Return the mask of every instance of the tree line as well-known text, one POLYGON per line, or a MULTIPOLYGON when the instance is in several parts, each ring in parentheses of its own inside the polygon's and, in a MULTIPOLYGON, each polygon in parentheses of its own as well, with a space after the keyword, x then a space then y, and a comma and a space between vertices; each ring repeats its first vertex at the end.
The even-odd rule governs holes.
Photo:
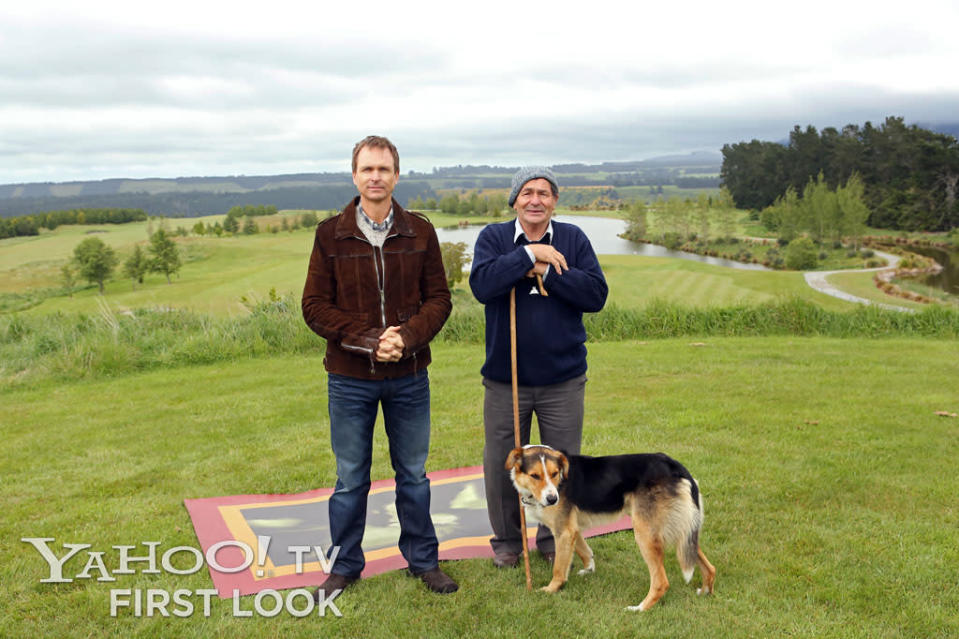
POLYGON ((842 238, 849 238, 857 250, 864 234, 869 213, 864 197, 864 184, 858 173, 853 173, 845 183, 833 189, 825 180, 824 173, 820 172, 814 181, 811 177, 800 194, 792 185, 788 186, 785 193, 760 213, 760 222, 768 229, 776 233, 781 245, 788 244, 802 234, 807 234, 816 244, 826 241, 841 242, 842 238))
POLYGON ((835 192, 857 173, 862 184, 864 201, 868 210, 867 225, 878 228, 931 231, 944 231, 959 225, 959 144, 954 137, 903 123, 903 118, 889 117, 878 128, 867 121, 862 127, 849 123, 841 131, 829 126, 820 132, 810 125, 804 130, 795 126, 786 144, 755 140, 724 146, 721 179, 740 208, 760 210, 773 205, 792 188, 797 195, 804 193, 810 180, 818 182, 821 173, 824 185, 835 192))
POLYGON ((416 196, 407 201, 407 208, 414 211, 432 210, 450 214, 467 216, 476 215, 482 215, 497 216, 507 209, 507 197, 500 193, 482 196, 477 192, 473 192, 461 198, 458 194, 449 194, 441 198, 416 196))
POLYGON ((675 250, 686 241, 697 239, 707 241, 712 238, 732 238, 736 231, 736 213, 731 195, 727 189, 723 188, 716 199, 702 191, 695 200, 688 198, 684 200, 676 196, 657 201, 652 207, 641 199, 634 200, 626 208, 626 227, 621 237, 636 242, 652 241, 675 250), (650 232, 653 225, 657 233, 650 232))
MULTIPOLYGON (((138 208, 151 215, 174 217, 196 217, 227 213, 233 206, 254 205, 276 205, 280 210, 299 209, 342 209, 356 194, 356 188, 346 177, 341 184, 325 184, 317 186, 269 188, 245 192, 223 192, 201 191, 153 193, 140 192, 49 197, 25 197, 0 199, 0 218, 34 214, 55 209, 138 208)), ((423 181, 402 180, 397 183, 394 196, 400 203, 414 196, 436 196, 429 184, 423 181)))
POLYGON ((89 224, 119 224, 147 220, 147 213, 141 209, 119 208, 98 208, 90 209, 57 210, 10 218, 0 218, 0 239, 14 237, 33 236, 38 235, 41 229, 53 230, 62 225, 89 224))
POLYGON ((275 215, 279 212, 277 208, 273 203, 268 205, 240 205, 231 207, 227 212, 227 217, 241 218, 246 217, 255 217, 275 215))
MULTIPOLYGON (((192 229, 195 235, 212 235, 221 236, 225 234, 232 235, 251 235, 259 233, 261 229, 255 218, 269 213, 249 215, 242 213, 242 209, 237 208, 236 214, 228 214, 221 225, 218 221, 213 225, 205 225, 201 222, 197 222, 192 229), (240 217, 241 213, 245 217, 240 217)), ((314 229, 320 220, 314 211, 308 211, 298 216, 294 215, 286 215, 282 216, 278 225, 266 224, 265 232, 277 233, 281 231, 293 231, 299 228, 314 229)), ((330 211, 327 217, 335 213, 330 211)))

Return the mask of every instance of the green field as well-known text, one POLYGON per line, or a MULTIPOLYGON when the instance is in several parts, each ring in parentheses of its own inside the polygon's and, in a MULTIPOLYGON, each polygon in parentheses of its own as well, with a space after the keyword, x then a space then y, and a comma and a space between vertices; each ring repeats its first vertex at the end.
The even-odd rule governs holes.
MULTIPOLYGON (((152 274, 134 290, 132 283, 117 273, 107 285, 104 300, 114 312, 143 307, 176 307, 222 315, 235 315, 247 312, 240 298, 261 299, 272 289, 281 294, 301 292, 313 236, 310 231, 301 229, 295 231, 220 238, 191 236, 177 239, 186 263, 170 285, 162 275, 152 274)), ((634 256, 601 256, 601 262, 610 281, 611 301, 626 307, 634 307, 658 298, 701 307, 766 301, 781 296, 798 296, 834 310, 850 309, 853 305, 810 290, 798 272, 751 272, 680 260, 634 256)), ((51 296, 23 304, 31 313, 70 312, 98 313, 101 299, 94 287, 88 287, 69 297, 60 289, 60 267, 68 259, 77 243, 92 233, 117 250, 122 261, 137 243, 146 244, 147 227, 147 223, 66 228, 32 238, 18 238, 0 241, 0 301, 6 293, 21 295, 32 289, 51 291, 51 296)), ((430 215, 436 225, 456 224, 459 216, 430 215)), ((197 220, 170 220, 169 227, 192 226, 197 220)))
MULTIPOLYGON (((444 567, 462 584, 461 592, 445 597, 428 594, 418 582, 394 571, 362 582, 335 601, 344 617, 233 619, 231 601, 214 600, 210 618, 109 616, 110 588, 193 590, 212 587, 208 575, 118 575, 116 583, 84 579, 65 584, 44 584, 48 566, 23 537, 50 537, 61 543, 87 543, 104 554, 109 571, 117 567, 113 546, 159 540, 162 549, 198 545, 182 499, 233 494, 296 492, 333 484, 334 472, 325 415, 325 382, 319 356, 275 357, 62 383, 55 378, 0 392, 5 422, 2 547, 0 628, 5 636, 124 637, 302 636, 435 637, 535 636, 544 630, 530 619, 562 619, 562 636, 738 637, 952 637, 959 633, 959 584, 949 575, 959 559, 959 511, 954 504, 959 478, 954 472, 956 419, 936 416, 936 410, 956 411, 959 348, 954 340, 900 339, 719 338, 696 342, 684 339, 591 344, 584 450, 594 454, 663 450, 688 464, 703 488, 706 517, 701 543, 718 570, 715 596, 700 599, 682 581, 672 556, 666 564, 673 587, 656 609, 639 615, 622 610, 643 596, 649 580, 630 533, 617 533, 593 541, 598 573, 572 579, 558 596, 524 592, 522 570, 500 571, 485 560, 453 561, 444 567)), ((481 463, 481 345, 437 345, 433 368, 433 440, 430 470, 481 463)), ((381 430, 375 444, 373 477, 391 476, 381 430)), ((548 566, 533 555, 534 583, 548 581, 548 566)), ((67 561, 65 575, 78 575, 86 559, 67 561)))
MULTIPOLYGON (((299 320, 298 298, 313 237, 308 229, 233 238, 180 238, 185 264, 171 285, 154 273, 137 291, 123 278, 108 283, 105 297, 86 287, 71 298, 57 292, 59 268, 90 230, 124 255, 147 238, 147 223, 110 227, 68 227, 33 238, 0 241, 0 300, 27 300, 24 314, 0 313, 0 399, 3 429, 0 592, 0 637, 493 637, 558 636, 934 638, 959 636, 959 586, 951 569, 959 562, 959 476, 954 472, 959 406, 959 323, 955 312, 908 314, 864 309, 811 290, 800 273, 747 271, 663 258, 601 256, 610 289, 608 313, 589 318, 601 335, 630 334, 629 328, 607 332, 602 317, 656 324, 636 339, 590 342, 584 453, 664 451, 684 462, 701 483, 707 516, 700 543, 718 571, 715 596, 700 599, 682 580, 674 557, 666 562, 672 588, 656 608, 644 614, 623 611, 644 596, 649 577, 629 532, 593 539, 597 573, 572 579, 557 596, 524 591, 522 571, 496 570, 487 559, 450 562, 443 567, 461 583, 461 591, 441 598, 398 570, 362 581, 335 601, 343 617, 234 618, 230 600, 213 600, 210 617, 136 617, 128 610, 109 616, 110 589, 200 590, 213 586, 208 573, 116 575, 115 583, 88 578, 61 584, 42 583, 50 568, 24 537, 52 538, 60 556, 66 544, 91 544, 110 572, 118 568, 114 546, 159 541, 162 549, 199 546, 183 502, 186 498, 303 491, 334 484, 335 470, 329 439, 321 342, 299 320), (778 319, 768 336, 727 337, 746 309, 778 319), (818 327, 853 317, 849 338, 824 337, 818 327), (680 317, 686 308, 701 314, 698 326, 720 327, 705 336, 680 317)), ((477 465, 482 460, 481 312, 462 282, 454 294, 454 316, 434 344, 430 470, 477 465)), ((373 479, 391 477, 385 437, 379 427, 374 445, 373 479)), ((846 273, 832 277, 866 297, 870 274, 846 273)), ((544 586, 550 568, 534 554, 533 582, 544 586)), ((73 578, 85 569, 86 553, 65 563, 65 574, 73 578)))
POLYGON ((692 188, 684 188, 673 185, 662 185, 662 193, 659 193, 656 187, 646 186, 635 186, 615 187, 616 191, 623 200, 642 199, 651 204, 655 204, 659 199, 666 200, 672 197, 695 200, 701 192, 715 198, 719 196, 719 187, 711 188, 704 187, 692 188))

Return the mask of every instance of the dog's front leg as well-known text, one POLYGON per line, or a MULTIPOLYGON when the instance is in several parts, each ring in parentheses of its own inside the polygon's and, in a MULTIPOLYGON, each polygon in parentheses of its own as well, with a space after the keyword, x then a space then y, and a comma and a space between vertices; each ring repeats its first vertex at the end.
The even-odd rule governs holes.
POLYGON ((593 552, 583 537, 581 532, 577 531, 575 539, 575 549, 577 554, 583 562, 584 568, 577 573, 583 575, 595 572, 595 566, 593 552))
POLYGON ((554 558, 552 578, 551 582, 546 586, 541 589, 547 592, 555 593, 563 586, 568 579, 568 574, 571 566, 575 541, 577 533, 575 529, 565 529, 558 536, 554 531, 556 553, 554 558))

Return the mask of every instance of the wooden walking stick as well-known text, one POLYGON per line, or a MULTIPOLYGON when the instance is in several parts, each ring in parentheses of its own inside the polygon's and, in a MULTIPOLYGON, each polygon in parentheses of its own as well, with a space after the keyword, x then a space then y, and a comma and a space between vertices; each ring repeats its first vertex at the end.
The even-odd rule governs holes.
MULTIPOLYGON (((517 342, 516 319, 516 291, 514 286, 510 293, 510 345, 513 415, 515 448, 522 447, 520 432, 518 391, 517 366, 517 342)), ((531 592, 532 586, 525 512, 525 507, 518 492, 521 535, 527 590, 531 592)))
POLYGON ((544 287, 542 276, 540 274, 536 274, 536 278, 537 286, 539 293, 545 297, 549 296, 544 287))

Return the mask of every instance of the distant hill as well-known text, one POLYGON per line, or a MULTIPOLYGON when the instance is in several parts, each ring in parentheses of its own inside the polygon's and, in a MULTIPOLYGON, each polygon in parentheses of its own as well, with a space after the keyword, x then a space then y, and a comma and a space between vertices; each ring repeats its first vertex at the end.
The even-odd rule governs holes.
POLYGON ((58 183, 0 184, 0 200, 36 197, 64 197, 118 195, 137 193, 153 194, 199 192, 222 193, 243 193, 260 190, 313 187, 329 185, 352 185, 351 175, 345 172, 339 173, 312 173, 263 176, 198 177, 131 179, 118 178, 94 181, 78 181, 58 183))
POLYGON ((918 122, 915 124, 921 128, 927 129, 932 131, 949 135, 959 140, 959 122, 945 123, 926 123, 918 122))
MULTIPOLYGON (((0 217, 13 217, 54 210, 85 208, 139 208, 153 215, 190 217, 223 213, 237 205, 274 205, 281 209, 340 209, 356 192, 348 172, 290 174, 267 176, 235 176, 134 179, 117 178, 93 181, 53 182, 0 185, 0 217)), ((566 164, 552 167, 565 187, 585 186, 670 185, 707 188, 717 186, 722 157, 718 152, 668 156, 629 162, 606 162, 594 165, 566 164)), ((445 189, 509 189, 511 178, 518 167, 474 166, 436 167, 430 173, 410 171, 397 185, 395 196, 404 203, 413 198, 437 197, 437 191, 445 189)))

